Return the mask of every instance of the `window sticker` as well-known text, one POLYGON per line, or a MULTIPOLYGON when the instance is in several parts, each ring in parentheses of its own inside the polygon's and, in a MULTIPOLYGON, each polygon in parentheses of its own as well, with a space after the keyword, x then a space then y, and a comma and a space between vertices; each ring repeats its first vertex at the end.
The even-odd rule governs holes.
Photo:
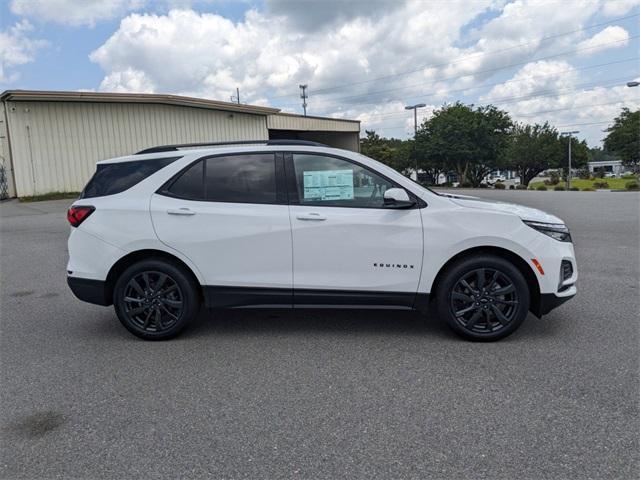
POLYGON ((336 201, 337 200, 349 200, 354 199, 354 193, 353 170, 326 170, 322 171, 303 171, 304 200, 336 201))

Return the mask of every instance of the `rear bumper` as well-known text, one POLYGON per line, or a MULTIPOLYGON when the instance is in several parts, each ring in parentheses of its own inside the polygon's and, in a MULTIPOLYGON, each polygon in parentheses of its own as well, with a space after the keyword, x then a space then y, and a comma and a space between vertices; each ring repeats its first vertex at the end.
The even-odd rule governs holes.
POLYGON ((105 281, 89 279, 67 276, 67 282, 74 295, 80 300, 90 303, 100 305, 107 306, 112 304, 112 300, 110 296, 105 281))

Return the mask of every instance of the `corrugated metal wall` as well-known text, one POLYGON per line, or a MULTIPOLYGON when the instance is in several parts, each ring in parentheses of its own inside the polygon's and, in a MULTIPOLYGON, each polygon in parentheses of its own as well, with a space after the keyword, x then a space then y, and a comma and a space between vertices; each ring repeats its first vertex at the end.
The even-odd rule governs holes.
POLYGON ((48 102, 7 101, 6 105, 17 196, 29 196, 58 191, 72 192, 81 190, 95 170, 95 163, 99 160, 130 154, 147 147, 164 144, 191 142, 249 140, 267 140, 268 136, 265 116, 178 106, 126 103, 48 102))
POLYGON ((296 115, 280 114, 272 114, 267 117, 267 125, 269 129, 286 130, 311 131, 357 132, 361 131, 359 122, 347 121, 336 119, 309 117, 304 117, 296 115))
POLYGON ((2 165, 4 176, 2 179, 6 184, 4 185, 0 185, 0 198, 4 198, 3 195, 6 191, 9 197, 15 197, 16 193, 15 192, 13 176, 13 166, 11 160, 9 144, 8 128, 6 122, 4 103, 0 103, 0 165, 2 165))

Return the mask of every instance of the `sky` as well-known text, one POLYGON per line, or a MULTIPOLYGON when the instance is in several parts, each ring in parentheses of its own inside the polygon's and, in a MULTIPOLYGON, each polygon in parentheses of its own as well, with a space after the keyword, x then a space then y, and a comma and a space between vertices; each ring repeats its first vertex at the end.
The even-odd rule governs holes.
POLYGON ((326 0, 322 1, 288 0, 239 1, 221 0, 0 0, 0 90, 15 89, 166 93, 229 101, 239 87, 241 103, 273 106, 292 113, 302 113, 299 84, 308 84, 308 114, 362 120, 362 131, 373 130, 385 137, 407 138, 413 134, 413 115, 403 107, 421 102, 419 123, 444 105, 458 101, 476 105, 493 104, 509 112, 514 120, 526 123, 550 123, 562 131, 579 130, 577 136, 593 146, 600 146, 604 131, 624 106, 636 110, 640 105, 640 87, 628 88, 626 82, 640 79, 640 0, 326 0))

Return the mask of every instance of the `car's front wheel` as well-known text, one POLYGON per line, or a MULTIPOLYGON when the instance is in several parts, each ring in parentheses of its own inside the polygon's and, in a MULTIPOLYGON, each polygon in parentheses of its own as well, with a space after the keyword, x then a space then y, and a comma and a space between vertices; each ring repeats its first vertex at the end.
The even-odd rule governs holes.
POLYGON ((527 316, 530 302, 530 295, 527 283, 519 269, 506 259, 492 255, 479 255, 462 259, 448 268, 440 282, 436 295, 438 313, 456 333, 468 339, 479 341, 494 341, 508 336, 518 328, 527 316))
POLYGON ((125 328, 138 337, 148 340, 165 340, 176 336, 197 316, 200 304, 197 286, 193 278, 178 265, 162 259, 148 259, 136 263, 125 270, 118 279, 114 288, 113 301, 117 316, 125 328))

